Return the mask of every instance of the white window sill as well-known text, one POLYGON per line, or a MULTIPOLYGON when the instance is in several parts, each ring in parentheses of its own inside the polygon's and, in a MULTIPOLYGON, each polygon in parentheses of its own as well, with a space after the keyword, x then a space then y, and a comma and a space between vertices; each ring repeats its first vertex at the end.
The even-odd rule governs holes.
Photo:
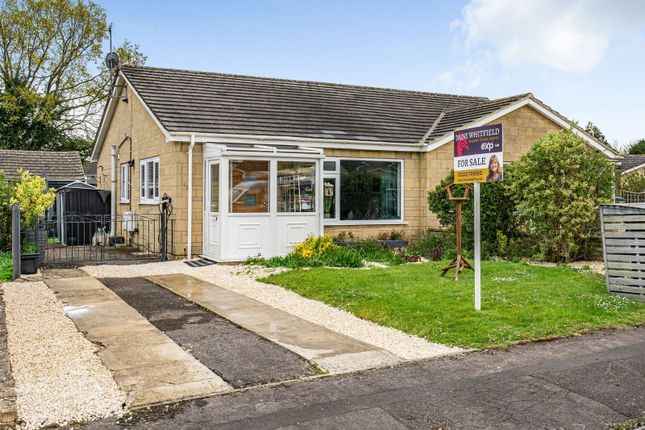
POLYGON ((373 225, 408 225, 408 222, 401 220, 346 220, 342 221, 332 220, 323 220, 323 226, 350 226, 373 225))
POLYGON ((140 200, 139 203, 141 205, 158 205, 160 202, 160 200, 140 200))
POLYGON ((130 203, 130 200, 121 199, 119 202, 119 203, 123 204, 127 204, 130 203))

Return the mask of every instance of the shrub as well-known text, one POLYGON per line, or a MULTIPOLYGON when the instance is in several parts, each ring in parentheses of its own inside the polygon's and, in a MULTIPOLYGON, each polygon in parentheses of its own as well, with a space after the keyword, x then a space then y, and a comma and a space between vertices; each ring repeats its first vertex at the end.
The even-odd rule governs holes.
POLYGON ((403 257, 396 254, 393 250, 384 248, 375 240, 360 240, 348 246, 338 246, 330 243, 328 237, 310 237, 303 243, 296 245, 294 252, 282 257, 275 257, 268 259, 257 257, 247 259, 246 263, 250 265, 263 265, 269 267, 284 267, 291 268, 320 267, 324 266, 357 268, 363 266, 365 261, 377 262, 395 265, 405 262, 403 257))
POLYGON ((352 241, 356 238, 352 232, 341 231, 333 238, 334 242, 341 242, 352 241))
MULTIPOLYGON (((481 185, 481 225, 482 255, 497 255, 496 247, 498 230, 508 237, 517 237, 518 222, 515 212, 515 207, 510 194, 510 185, 513 180, 513 170, 511 165, 504 165, 504 183, 487 183, 481 185)), ((437 215, 441 225, 452 233, 455 233, 456 213, 455 202, 448 200, 448 195, 444 186, 452 182, 454 173, 452 172, 433 190, 428 193, 428 202, 430 211, 437 215)), ((472 249, 474 237, 473 232, 473 198, 472 193, 470 199, 462 204, 462 228, 463 240, 462 244, 465 249, 472 249)), ((463 193, 463 186, 457 185, 456 193, 463 193)))
POLYGON ((47 189, 47 185, 45 179, 39 176, 32 176, 27 170, 19 170, 21 179, 15 186, 12 197, 9 200, 11 205, 17 204, 20 208, 22 221, 24 222, 24 226, 32 226, 37 218, 43 216, 46 210, 52 206, 55 200, 55 193, 53 188, 47 189))
POLYGON ((625 191, 636 192, 645 192, 645 175, 640 172, 633 172, 622 176, 620 179, 620 189, 625 191))
POLYGON ((405 250, 406 255, 413 256, 420 256, 435 261, 444 258, 452 258, 455 254, 455 238, 454 234, 441 232, 434 232, 429 230, 422 233, 410 242, 405 250))
POLYGON ((535 238, 539 249, 539 256, 544 260, 556 262, 567 262, 577 258, 586 250, 589 240, 598 234, 599 227, 597 206, 611 201, 612 188, 617 174, 615 167, 606 157, 590 148, 581 137, 577 136, 570 131, 563 131, 556 134, 550 134, 536 143, 529 152, 513 164, 513 181, 508 185, 525 233, 535 238))
POLYGON ((328 236, 308 236, 305 241, 294 246, 294 253, 299 256, 306 259, 311 258, 319 258, 325 254, 329 250, 338 246, 333 243, 332 238, 328 236))
POLYGON ((0 171, 0 251, 6 251, 11 249, 11 206, 9 202, 11 195, 11 187, 5 179, 4 171, 0 171))

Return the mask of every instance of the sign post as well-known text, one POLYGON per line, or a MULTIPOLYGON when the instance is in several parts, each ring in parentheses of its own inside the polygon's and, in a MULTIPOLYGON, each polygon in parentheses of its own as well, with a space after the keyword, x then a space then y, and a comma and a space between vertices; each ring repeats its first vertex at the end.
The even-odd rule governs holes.
POLYGON ((454 136, 454 184, 474 184, 474 304, 477 311, 481 309, 481 195, 480 183, 485 182, 501 182, 503 178, 503 132, 501 123, 455 131, 454 136))

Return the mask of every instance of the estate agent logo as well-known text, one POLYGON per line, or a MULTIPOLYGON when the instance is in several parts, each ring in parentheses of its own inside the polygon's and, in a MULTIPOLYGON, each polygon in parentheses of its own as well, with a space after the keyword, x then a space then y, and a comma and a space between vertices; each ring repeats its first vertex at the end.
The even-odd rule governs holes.
POLYGON ((501 124, 490 125, 455 131, 454 136, 454 183, 499 182, 503 181, 503 133, 501 124))

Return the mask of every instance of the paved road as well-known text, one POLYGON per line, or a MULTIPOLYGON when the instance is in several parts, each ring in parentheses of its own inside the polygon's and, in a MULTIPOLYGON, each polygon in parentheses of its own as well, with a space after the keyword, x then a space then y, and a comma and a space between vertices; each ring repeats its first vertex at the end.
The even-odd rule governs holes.
POLYGON ((281 386, 267 386, 231 394, 185 402, 140 413, 119 422, 107 420, 89 425, 87 429, 112 429, 122 427, 148 429, 369 429, 373 428, 396 429, 414 428, 521 429, 554 428, 577 429, 605 429, 609 423, 621 422, 633 417, 645 417, 645 327, 630 330, 599 332, 579 337, 517 346, 509 350, 477 353, 340 376, 322 378, 281 386))

